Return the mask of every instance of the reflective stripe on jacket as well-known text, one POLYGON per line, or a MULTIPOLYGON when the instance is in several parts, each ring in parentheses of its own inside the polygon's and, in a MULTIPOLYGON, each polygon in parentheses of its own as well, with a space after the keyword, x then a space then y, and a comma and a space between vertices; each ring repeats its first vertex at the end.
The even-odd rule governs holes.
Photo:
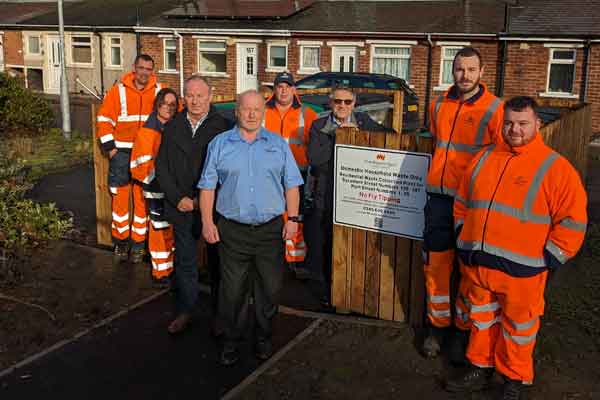
POLYGON ((310 128, 313 121, 317 119, 317 115, 311 108, 303 106, 296 95, 292 105, 285 114, 281 115, 275 104, 274 96, 270 98, 266 101, 266 110, 264 122, 264 127, 269 131, 280 134, 288 143, 298 166, 301 170, 305 170, 308 165, 308 160, 306 155, 309 137, 310 128))
POLYGON ((157 83, 154 74, 150 77, 149 82, 143 90, 136 89, 134 82, 134 72, 130 72, 122 77, 120 81, 109 90, 105 97, 97 115, 97 128, 96 135, 105 151, 109 151, 115 148, 132 148, 136 134, 151 113, 155 96, 164 85, 157 83))
POLYGON ((454 196, 460 182, 461 177, 470 161, 482 148, 492 143, 498 143, 502 142, 501 133, 503 118, 503 102, 488 91, 486 85, 480 84, 480 92, 465 102, 460 102, 458 93, 454 86, 434 101, 430 109, 430 121, 429 126, 436 139, 435 149, 427 179, 427 192, 436 193, 454 196))
POLYGON ((549 266, 554 262, 562 264, 575 255, 583 243, 587 222, 586 204, 588 199, 578 174, 568 161, 543 143, 541 136, 538 132, 533 141, 524 146, 512 148, 505 144, 493 145, 478 154, 469 167, 463 178, 454 202, 454 212, 455 226, 460 233, 457 240, 457 249, 473 253, 480 252, 496 256, 522 266, 538 269, 549 266))

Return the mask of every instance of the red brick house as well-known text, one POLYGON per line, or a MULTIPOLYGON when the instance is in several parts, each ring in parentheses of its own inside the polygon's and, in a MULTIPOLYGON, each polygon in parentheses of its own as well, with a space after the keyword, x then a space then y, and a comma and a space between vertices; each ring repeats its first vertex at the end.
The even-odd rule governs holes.
MULTIPOLYGON (((505 97, 520 94, 531 95, 543 100, 554 99, 576 102, 583 100, 594 104, 594 131, 600 132, 600 42, 600 3, 587 0, 537 0, 371 1, 333 1, 295 0, 233 1, 199 0, 175 6, 156 1, 146 2, 143 8, 133 9, 114 0, 108 0, 114 8, 106 7, 106 2, 88 0, 84 5, 70 6, 65 15, 68 30, 82 29, 126 32, 134 36, 137 49, 154 57, 159 78, 179 90, 185 77, 197 72, 209 78, 217 94, 232 94, 270 82, 278 71, 288 70, 298 78, 320 71, 335 70, 388 73, 406 79, 419 96, 422 115, 428 103, 451 84, 451 61, 456 50, 465 45, 474 46, 482 52, 485 65, 484 81, 491 90, 505 97)), ((51 27, 56 15, 49 14, 21 22, 21 30, 40 25, 51 27)), ((9 30, 0 26, 6 35, 9 30)))

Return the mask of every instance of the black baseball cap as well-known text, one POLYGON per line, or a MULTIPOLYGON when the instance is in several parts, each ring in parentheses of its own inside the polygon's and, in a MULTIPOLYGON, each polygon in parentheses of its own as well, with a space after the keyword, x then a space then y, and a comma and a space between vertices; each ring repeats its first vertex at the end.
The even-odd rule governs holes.
POLYGON ((291 86, 295 86, 294 78, 293 77, 291 73, 287 72, 282 72, 277 74, 274 81, 274 86, 276 86, 280 83, 286 83, 291 86))

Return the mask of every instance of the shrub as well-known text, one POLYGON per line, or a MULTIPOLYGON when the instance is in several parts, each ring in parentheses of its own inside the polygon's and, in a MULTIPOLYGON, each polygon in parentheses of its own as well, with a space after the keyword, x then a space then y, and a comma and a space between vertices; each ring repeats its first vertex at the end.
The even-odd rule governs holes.
POLYGON ((36 135, 41 133, 50 127, 53 121, 53 114, 49 104, 43 97, 22 87, 18 80, 10 77, 5 73, 0 73, 0 134, 5 136, 17 134, 36 135))
POLYGON ((64 217, 54 204, 40 204, 25 198, 25 194, 32 186, 28 179, 28 172, 22 162, 7 159, 0 156, 0 250, 7 251, 11 254, 21 253, 23 249, 31 248, 51 239, 57 239, 65 235, 72 228, 72 219, 64 217))

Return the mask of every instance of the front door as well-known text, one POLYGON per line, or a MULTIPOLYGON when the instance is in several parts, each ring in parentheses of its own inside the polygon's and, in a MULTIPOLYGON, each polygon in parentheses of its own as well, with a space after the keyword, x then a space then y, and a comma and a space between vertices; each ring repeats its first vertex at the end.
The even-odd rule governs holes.
POLYGON ((258 89, 257 61, 258 45, 251 43, 238 43, 237 48, 237 93, 240 93, 250 89, 258 89))
POLYGON ((59 93, 60 85, 61 63, 61 54, 59 37, 57 36, 47 35, 47 41, 46 62, 47 70, 44 76, 47 77, 46 84, 46 92, 55 94, 59 93))
POLYGON ((356 47, 352 46, 337 46, 333 48, 333 59, 332 72, 355 72, 356 68, 357 52, 356 47))

